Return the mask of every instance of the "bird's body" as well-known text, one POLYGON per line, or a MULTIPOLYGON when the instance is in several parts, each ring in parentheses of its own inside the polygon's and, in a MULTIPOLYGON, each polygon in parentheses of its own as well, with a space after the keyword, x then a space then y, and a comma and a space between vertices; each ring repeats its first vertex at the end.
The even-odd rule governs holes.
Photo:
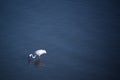
POLYGON ((47 53, 46 50, 41 50, 43 49, 35 51, 35 54, 39 56, 40 56, 47 53))
POLYGON ((29 54, 29 57, 34 59, 35 58, 38 56, 39 57, 42 55, 47 53, 46 50, 41 49, 36 51, 35 50, 35 54, 29 54))

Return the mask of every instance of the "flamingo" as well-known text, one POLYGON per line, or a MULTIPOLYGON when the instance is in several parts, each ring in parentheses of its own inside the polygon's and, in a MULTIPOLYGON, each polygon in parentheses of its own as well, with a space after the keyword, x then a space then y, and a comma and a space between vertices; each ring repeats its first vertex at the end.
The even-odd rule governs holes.
POLYGON ((34 54, 29 54, 29 57, 35 59, 38 55, 40 57, 42 55, 47 53, 46 50, 40 49, 41 50, 36 50, 34 54))

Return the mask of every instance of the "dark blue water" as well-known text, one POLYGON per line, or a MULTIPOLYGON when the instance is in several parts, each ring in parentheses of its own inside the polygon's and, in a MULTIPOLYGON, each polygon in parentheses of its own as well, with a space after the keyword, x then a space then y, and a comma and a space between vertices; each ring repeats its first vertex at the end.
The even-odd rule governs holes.
POLYGON ((120 24, 119 23, 119 15, 118 2, 110 0, 99 1, 95 0, 1 0, 0 3, 0 48, 0 80, 119 80, 119 70, 120 58, 119 60, 120 45, 119 40, 120 42, 119 28, 120 24), (42 56, 40 61, 30 64, 27 57, 31 53, 35 53, 33 52, 38 49, 47 49, 47 54, 42 56))

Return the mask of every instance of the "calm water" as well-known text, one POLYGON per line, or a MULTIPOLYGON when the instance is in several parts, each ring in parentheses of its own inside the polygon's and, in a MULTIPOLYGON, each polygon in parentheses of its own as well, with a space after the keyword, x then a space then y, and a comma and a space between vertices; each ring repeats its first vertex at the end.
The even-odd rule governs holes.
POLYGON ((0 3, 1 9, 0 18, 1 16, 0 23, 0 61, 1 65, 0 66, 0 79, 3 80, 115 80, 119 79, 118 68, 120 62, 118 52, 119 54, 119 45, 120 45, 118 41, 120 41, 118 31, 119 33, 118 26, 118 22, 117 15, 119 10, 117 8, 117 2, 112 2, 112 0, 108 1, 106 0, 102 1, 98 1, 92 0, 93 1, 79 0, 33 0, 35 1, 29 0, 1 0, 0 3), (39 59, 34 63, 30 62, 27 57, 28 55, 38 49, 47 49, 47 54, 42 56, 40 61, 39 59))

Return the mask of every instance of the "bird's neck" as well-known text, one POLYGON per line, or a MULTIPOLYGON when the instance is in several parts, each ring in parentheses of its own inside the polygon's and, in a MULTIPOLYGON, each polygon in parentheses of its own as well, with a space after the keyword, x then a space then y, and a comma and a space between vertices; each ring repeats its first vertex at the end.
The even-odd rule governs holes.
POLYGON ((31 54, 30 57, 32 58, 36 58, 36 55, 31 54))

